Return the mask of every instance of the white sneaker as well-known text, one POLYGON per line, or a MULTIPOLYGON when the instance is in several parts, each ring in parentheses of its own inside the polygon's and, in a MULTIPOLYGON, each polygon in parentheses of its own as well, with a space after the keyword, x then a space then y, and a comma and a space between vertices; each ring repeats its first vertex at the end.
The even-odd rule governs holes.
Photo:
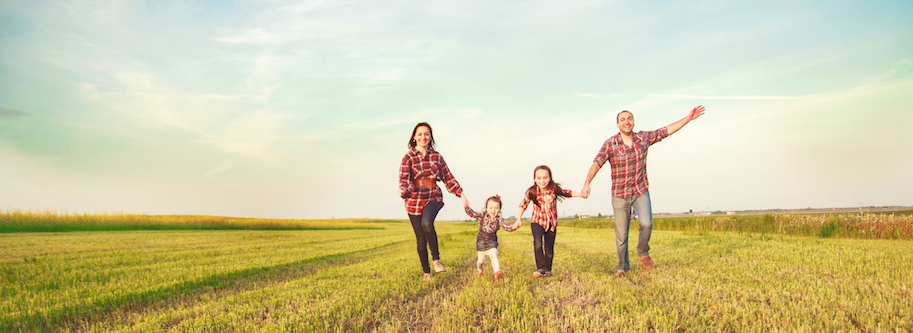
POLYGON ((437 260, 433 261, 433 267, 434 271, 438 273, 445 272, 446 270, 442 263, 441 264, 440 260, 437 260))

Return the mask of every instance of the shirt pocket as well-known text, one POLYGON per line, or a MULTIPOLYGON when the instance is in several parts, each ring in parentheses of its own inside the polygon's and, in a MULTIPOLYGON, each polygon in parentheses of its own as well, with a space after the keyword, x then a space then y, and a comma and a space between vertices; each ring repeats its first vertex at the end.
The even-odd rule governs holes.
POLYGON ((627 157, 630 153, 632 151, 625 146, 621 145, 618 145, 613 147, 612 152, 612 157, 616 159, 621 159, 627 157))
POLYGON ((434 178, 435 179, 439 179, 441 174, 440 169, 440 164, 436 161, 430 161, 429 163, 430 167, 428 172, 430 177, 434 178))

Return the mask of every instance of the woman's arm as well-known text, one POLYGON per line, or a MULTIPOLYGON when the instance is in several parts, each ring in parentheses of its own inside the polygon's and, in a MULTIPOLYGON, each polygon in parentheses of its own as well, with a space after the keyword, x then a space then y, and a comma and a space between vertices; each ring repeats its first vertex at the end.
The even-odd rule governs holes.
POLYGON ((410 197, 414 190, 414 185, 412 182, 411 164, 411 160, 408 153, 403 157, 400 167, 399 174, 399 185, 398 193, 400 197, 405 198, 410 197))
POLYGON ((437 158, 439 159, 440 169, 440 173, 439 177, 445 184, 445 186, 449 192, 460 198, 464 202, 464 207, 469 205, 469 201, 460 185, 451 172, 445 161, 441 155, 437 152, 437 158))

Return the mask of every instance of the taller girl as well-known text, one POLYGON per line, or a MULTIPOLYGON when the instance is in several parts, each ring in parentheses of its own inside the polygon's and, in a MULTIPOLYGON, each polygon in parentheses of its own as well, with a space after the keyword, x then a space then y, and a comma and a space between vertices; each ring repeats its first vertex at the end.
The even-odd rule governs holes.
POLYGON ((534 249, 537 271, 533 272, 533 277, 552 277, 552 264, 554 253, 554 247, 558 220, 557 211, 557 202, 568 197, 580 197, 581 193, 562 189, 560 185, 552 180, 552 172, 548 166, 542 165, 535 168, 534 173, 534 185, 527 190, 520 205, 516 223, 520 223, 523 215, 531 200, 534 204, 530 223, 534 240, 534 249))
POLYGON ((409 150, 402 159, 399 175, 400 185, 398 191, 399 196, 405 199, 405 205, 416 239, 417 250, 424 274, 422 280, 431 280, 431 269, 428 258, 428 248, 430 247, 435 272, 444 272, 445 268, 440 261, 437 236, 434 223, 437 214, 444 204, 441 189, 437 186, 436 181, 443 181, 449 192, 461 198, 466 206, 470 205, 467 199, 463 194, 463 190, 451 173, 444 159, 434 148, 434 140, 431 127, 427 122, 420 122, 414 128, 408 144, 409 150))

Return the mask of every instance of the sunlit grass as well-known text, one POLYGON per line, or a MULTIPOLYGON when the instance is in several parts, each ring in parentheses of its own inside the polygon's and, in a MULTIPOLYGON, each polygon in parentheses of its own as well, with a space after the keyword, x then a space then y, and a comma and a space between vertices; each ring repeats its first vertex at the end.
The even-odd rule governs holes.
MULTIPOLYGON (((654 230, 707 231, 726 231, 755 233, 847 238, 892 239, 900 239, 913 240, 913 215, 898 212, 892 213, 818 214, 760 215, 738 215, 695 217, 653 218, 654 230)), ((564 225, 585 228, 603 228, 614 229, 614 220, 607 218, 589 218, 587 219, 571 219, 563 221, 564 225)), ((631 228, 636 229, 638 224, 632 223, 631 228)))
POLYGON ((411 226, 401 222, 377 223, 386 229, 362 230, 245 231, 152 231, 0 234, 0 331, 81 331, 112 332, 260 331, 400 332, 411 331, 463 332, 570 331, 910 331, 913 327, 913 242, 901 240, 844 239, 699 230, 679 231, 654 231, 650 247, 657 269, 646 272, 631 249, 632 269, 626 278, 614 277, 616 260, 613 229, 558 227, 553 278, 535 279, 529 276, 535 269, 528 223, 516 233, 499 232, 501 265, 506 278, 495 282, 488 264, 483 277, 475 277, 475 223, 437 222, 443 262, 449 269, 429 282, 422 281, 411 226))
POLYGON ((114 231, 137 230, 314 230, 337 229, 362 229, 381 228, 376 222, 391 222, 387 220, 359 219, 339 219, 317 220, 247 218, 201 215, 156 215, 117 213, 96 214, 59 212, 50 210, 38 211, 14 209, 4 210, 0 208, 0 233, 19 232, 57 232, 80 231, 114 231))

